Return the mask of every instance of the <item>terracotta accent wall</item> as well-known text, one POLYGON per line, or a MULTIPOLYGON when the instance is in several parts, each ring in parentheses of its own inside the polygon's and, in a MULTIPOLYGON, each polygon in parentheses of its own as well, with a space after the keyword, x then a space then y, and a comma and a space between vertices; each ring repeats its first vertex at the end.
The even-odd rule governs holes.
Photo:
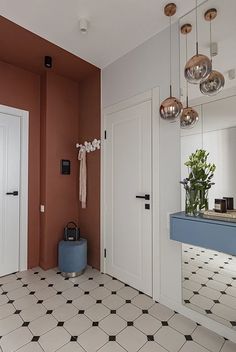
MULTIPOLYGON (((88 263, 95 268, 100 269, 100 151, 97 151, 87 154, 87 172, 88 176, 87 183, 87 208, 83 209, 79 205, 79 223, 82 234, 88 241, 88 263)), ((84 144, 84 141, 90 141, 95 138, 100 139, 101 132, 100 127, 101 112, 100 85, 100 70, 90 75, 79 84, 79 99, 80 105, 79 109, 80 113, 79 118, 79 142, 84 144)))
POLYGON ((40 129, 40 76, 30 72, 2 62, 0 62, 0 104, 9 106, 29 111, 29 202, 28 225, 28 266, 31 267, 37 266, 39 262, 39 248, 40 226, 40 216, 39 212, 40 196, 40 137, 39 133, 40 129))
POLYGON ((42 80, 42 104, 41 102, 42 116, 41 145, 44 146, 41 150, 41 203, 45 205, 45 213, 41 213, 41 249, 40 266, 46 269, 57 266, 57 250, 58 242, 62 239, 64 227, 68 221, 78 221, 78 166, 77 153, 75 145, 78 140, 79 106, 78 95, 79 97, 79 88, 77 83, 66 78, 49 72, 42 80), (71 175, 61 175, 60 170, 60 163, 61 159, 67 159, 71 160, 71 175))

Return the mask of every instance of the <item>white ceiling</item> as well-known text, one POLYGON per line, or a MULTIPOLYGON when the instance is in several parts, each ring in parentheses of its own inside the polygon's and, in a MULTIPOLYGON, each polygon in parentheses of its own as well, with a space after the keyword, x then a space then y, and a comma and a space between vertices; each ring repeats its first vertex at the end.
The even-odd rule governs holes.
MULTIPOLYGON (((0 0, 1 15, 5 17, 74 54, 101 68, 106 66, 125 54, 168 26, 168 19, 164 16, 163 11, 164 6, 169 2, 165 0, 19 0, 0 0), (89 31, 86 35, 81 34, 79 30, 79 18, 88 18, 91 24, 89 31)), ((195 0, 177 0, 176 2, 178 9, 175 20, 189 11, 195 6, 195 0)), ((205 1, 199 0, 199 3, 205 1)))

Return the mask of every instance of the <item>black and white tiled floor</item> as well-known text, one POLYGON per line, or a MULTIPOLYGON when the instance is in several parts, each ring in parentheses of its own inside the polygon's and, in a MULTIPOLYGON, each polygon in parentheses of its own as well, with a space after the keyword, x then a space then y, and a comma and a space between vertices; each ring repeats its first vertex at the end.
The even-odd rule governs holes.
POLYGON ((149 297, 126 285, 89 267, 81 277, 73 279, 65 279, 55 270, 44 271, 39 268, 0 278, 0 351, 5 352, 52 352, 56 351, 61 352, 138 352, 236 352, 236 345, 217 335, 179 314, 154 301, 149 297))
POLYGON ((189 307, 235 330, 236 332, 236 257, 226 254, 198 247, 183 245, 182 251, 183 265, 183 295, 184 303, 189 307))

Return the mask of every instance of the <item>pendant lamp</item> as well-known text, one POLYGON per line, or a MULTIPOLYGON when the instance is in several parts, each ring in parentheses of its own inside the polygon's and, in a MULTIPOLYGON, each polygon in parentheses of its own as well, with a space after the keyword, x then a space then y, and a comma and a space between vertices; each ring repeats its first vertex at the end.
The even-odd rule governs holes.
MULTIPOLYGON (((190 128, 192 127, 198 122, 199 118, 197 111, 195 110, 191 107, 189 107, 189 100, 188 85, 188 81, 186 81, 186 107, 184 108, 180 118, 180 127, 183 128, 190 128)), ((187 62, 188 45, 187 40, 187 36, 192 30, 192 25, 190 24, 186 24, 181 27, 181 33, 185 35, 186 37, 186 60, 187 62)))
POLYGON ((166 5, 164 9, 164 13, 170 20, 170 97, 169 97, 162 102, 160 108, 160 116, 164 119, 169 121, 173 121, 182 113, 183 107, 181 102, 176 98, 172 96, 172 69, 171 60, 172 52, 171 48, 172 44, 172 38, 171 19, 174 14, 175 16, 176 10, 176 5, 173 3, 169 3, 171 4, 166 5))
MULTIPOLYGON (((218 94, 223 88, 225 84, 225 80, 223 75, 219 72, 215 70, 212 70, 212 71, 206 80, 200 84, 200 89, 201 93, 205 95, 212 96, 218 94)), ((217 10, 215 8, 211 8, 213 9, 209 9, 205 14, 204 17, 206 21, 210 22, 210 49, 212 46, 212 20, 216 19, 217 14, 217 10)), ((212 60, 212 52, 211 54, 211 62, 212 60)))
POLYGON ((207 79, 212 70, 212 65, 211 61, 207 56, 200 54, 199 55, 198 30, 198 4, 197 0, 196 1, 196 6, 195 10, 196 16, 196 54, 186 63, 184 73, 186 79, 189 83, 194 84, 199 84, 202 82, 207 79))

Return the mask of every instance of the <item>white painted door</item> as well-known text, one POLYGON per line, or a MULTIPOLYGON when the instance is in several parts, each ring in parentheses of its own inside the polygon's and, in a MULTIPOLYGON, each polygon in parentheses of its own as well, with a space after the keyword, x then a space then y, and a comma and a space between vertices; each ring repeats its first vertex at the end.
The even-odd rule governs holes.
POLYGON ((106 272, 111 275, 147 294, 152 295, 152 178, 151 174, 152 146, 152 104, 150 100, 107 115, 105 119, 105 126, 107 136, 105 142, 105 239, 106 255, 105 264, 106 272), (137 198, 137 196, 145 197, 151 199, 137 198))
POLYGON ((20 168, 20 118, 18 117, 2 113, 0 113, 0 276, 6 275, 15 272, 19 270, 19 237, 20 233, 19 228, 19 202, 20 168))

